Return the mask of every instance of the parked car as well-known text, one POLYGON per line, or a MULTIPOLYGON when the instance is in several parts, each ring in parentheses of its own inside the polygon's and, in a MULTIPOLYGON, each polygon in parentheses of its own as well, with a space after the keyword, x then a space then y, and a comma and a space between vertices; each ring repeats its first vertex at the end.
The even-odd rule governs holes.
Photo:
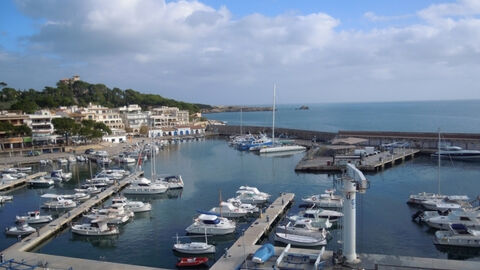
POLYGON ((88 149, 83 153, 88 154, 92 154, 96 151, 92 148, 88 149))

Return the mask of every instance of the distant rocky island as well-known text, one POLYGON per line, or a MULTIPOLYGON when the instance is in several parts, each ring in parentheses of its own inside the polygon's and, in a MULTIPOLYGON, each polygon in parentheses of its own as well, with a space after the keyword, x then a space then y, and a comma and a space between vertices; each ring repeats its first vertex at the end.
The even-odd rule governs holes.
POLYGON ((309 107, 305 105, 303 105, 298 108, 295 109, 299 110, 309 110, 309 107))
POLYGON ((265 111, 272 111, 272 107, 253 107, 233 106, 213 106, 212 108, 208 108, 202 109, 202 113, 212 113, 231 112, 239 112, 241 111, 246 112, 265 111))

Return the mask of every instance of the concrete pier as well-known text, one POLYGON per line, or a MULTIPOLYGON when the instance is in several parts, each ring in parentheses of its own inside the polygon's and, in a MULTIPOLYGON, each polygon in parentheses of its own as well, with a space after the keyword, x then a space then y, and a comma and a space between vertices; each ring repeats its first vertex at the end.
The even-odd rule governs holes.
POLYGON ((271 230, 272 226, 282 213, 283 214, 294 199, 294 193, 283 193, 268 207, 261 217, 256 220, 252 224, 234 244, 228 249, 227 254, 218 260, 210 269, 214 270, 235 269, 245 260, 244 254, 247 255, 256 244, 267 232, 271 230))
POLYGON ((26 177, 11 181, 5 181, 1 182, 0 187, 0 192, 7 191, 19 186, 26 184, 26 182, 30 180, 39 177, 44 176, 48 173, 44 172, 39 172, 34 174, 33 174, 26 177))

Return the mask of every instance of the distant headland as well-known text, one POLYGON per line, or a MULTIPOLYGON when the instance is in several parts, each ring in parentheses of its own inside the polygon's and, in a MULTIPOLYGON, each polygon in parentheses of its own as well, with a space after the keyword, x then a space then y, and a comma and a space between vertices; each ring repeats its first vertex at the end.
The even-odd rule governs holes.
POLYGON ((202 109, 201 113, 212 113, 231 112, 239 112, 241 111, 246 112, 265 111, 272 111, 272 107, 254 107, 248 106, 250 107, 238 106, 214 106, 211 108, 206 108, 202 109))

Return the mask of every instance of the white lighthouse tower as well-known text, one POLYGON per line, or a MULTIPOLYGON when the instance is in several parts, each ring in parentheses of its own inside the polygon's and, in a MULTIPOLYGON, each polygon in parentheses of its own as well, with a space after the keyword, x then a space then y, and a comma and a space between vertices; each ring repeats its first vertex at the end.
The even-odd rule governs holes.
POLYGON ((343 187, 342 191, 344 199, 343 208, 344 219, 343 238, 343 254, 347 263, 352 264, 360 263, 360 261, 356 253, 356 192, 364 193, 368 187, 368 181, 360 170, 357 169, 354 165, 349 163, 347 166, 346 174, 341 179, 343 187))

